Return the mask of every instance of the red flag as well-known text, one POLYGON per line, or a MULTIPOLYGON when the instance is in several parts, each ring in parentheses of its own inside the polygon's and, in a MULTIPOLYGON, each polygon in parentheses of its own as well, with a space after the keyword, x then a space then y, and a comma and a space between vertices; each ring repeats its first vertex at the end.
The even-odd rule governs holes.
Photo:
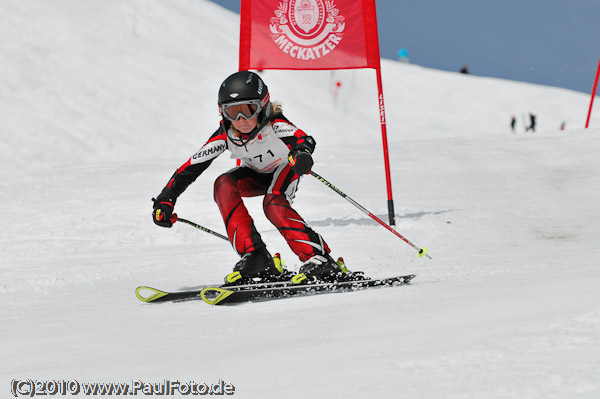
POLYGON ((240 70, 285 69, 311 70, 322 69, 378 68, 380 65, 375 0, 242 0, 241 6, 240 53, 240 70))

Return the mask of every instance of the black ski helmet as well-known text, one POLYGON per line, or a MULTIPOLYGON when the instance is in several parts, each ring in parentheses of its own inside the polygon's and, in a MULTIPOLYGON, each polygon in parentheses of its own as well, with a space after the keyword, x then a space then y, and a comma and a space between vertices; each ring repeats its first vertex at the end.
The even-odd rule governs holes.
POLYGON ((219 89, 218 98, 219 112, 223 115, 223 106, 230 103, 238 103, 247 100, 260 100, 260 112, 258 115, 258 123, 255 129, 241 137, 233 137, 229 136, 229 130, 231 123, 227 118, 223 117, 223 123, 229 137, 234 144, 241 146, 253 138, 268 122, 271 110, 271 105, 269 96, 268 87, 256 73, 248 71, 240 71, 231 75, 224 80, 219 89))

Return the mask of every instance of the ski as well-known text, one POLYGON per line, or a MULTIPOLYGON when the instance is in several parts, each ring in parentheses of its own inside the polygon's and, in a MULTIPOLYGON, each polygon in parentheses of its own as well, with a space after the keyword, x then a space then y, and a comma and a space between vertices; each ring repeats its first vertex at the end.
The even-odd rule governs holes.
POLYGON ((267 287, 254 287, 242 289, 231 289, 231 287, 206 287, 201 292, 201 298, 207 303, 213 305, 236 304, 247 302, 261 301, 286 298, 294 296, 300 296, 327 293, 353 291, 376 287, 395 286, 409 283, 416 275, 406 275, 402 276, 379 279, 368 279, 323 283, 317 283, 300 285, 296 285, 288 283, 267 287))
POLYGON ((201 300, 212 305, 238 304, 242 303, 286 298, 294 296, 301 296, 328 293, 354 291, 377 287, 387 287, 408 284, 416 276, 414 274, 378 279, 365 279, 345 281, 296 285, 286 282, 263 283, 235 286, 209 286, 194 290, 175 292, 167 292, 144 286, 136 288, 136 295, 142 302, 161 302, 172 301, 201 300), (149 296, 142 295, 144 290, 151 291, 149 296))
POLYGON ((288 285, 288 280, 283 282, 270 282, 256 283, 244 285, 220 286, 204 286, 198 289, 174 292, 168 292, 146 286, 141 286, 137 287, 135 292, 138 299, 144 302, 158 302, 181 301, 198 299, 202 299, 201 294, 204 289, 209 287, 216 288, 225 288, 229 290, 236 290, 269 288, 288 285))

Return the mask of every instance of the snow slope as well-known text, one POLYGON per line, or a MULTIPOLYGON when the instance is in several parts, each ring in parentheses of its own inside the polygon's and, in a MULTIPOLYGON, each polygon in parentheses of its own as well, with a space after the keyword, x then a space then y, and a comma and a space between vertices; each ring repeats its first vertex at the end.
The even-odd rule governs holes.
MULTIPOLYGON (((398 231, 419 246, 427 246, 433 260, 418 259, 416 252, 313 178, 305 177, 294 205, 350 267, 377 276, 417 273, 412 286, 214 308, 199 302, 147 306, 135 299, 134 288, 142 284, 173 291, 219 281, 237 260, 228 243, 184 225, 162 230, 150 222, 151 197, 157 194, 175 169, 200 147, 217 126, 216 95, 219 83, 237 67, 238 16, 207 1, 26 0, 2 2, 0 9, 0 139, 0 185, 2 196, 0 242, 1 353, 0 392, 8 398, 12 379, 73 380, 93 382, 159 382, 165 379, 233 383, 236 397, 521 398, 600 398, 600 250, 597 243, 600 215, 596 203, 600 190, 600 112, 592 114, 591 129, 583 129, 589 97, 573 91, 488 78, 467 76, 386 61, 382 64, 398 231), (538 115, 538 132, 524 134, 522 117, 530 111, 538 115), (508 127, 511 113, 519 117, 516 135, 508 127)), ((274 98, 282 101, 288 117, 316 138, 315 170, 373 212, 383 217, 387 210, 374 71, 321 72, 265 71, 263 75, 274 98), (343 81, 337 103, 330 95, 332 80, 343 81)), ((177 213, 219 231, 224 231, 212 194, 212 181, 234 162, 224 155, 178 200, 177 213)), ((258 199, 247 203, 271 251, 280 251, 292 270, 299 264, 275 229, 263 218, 258 199)))

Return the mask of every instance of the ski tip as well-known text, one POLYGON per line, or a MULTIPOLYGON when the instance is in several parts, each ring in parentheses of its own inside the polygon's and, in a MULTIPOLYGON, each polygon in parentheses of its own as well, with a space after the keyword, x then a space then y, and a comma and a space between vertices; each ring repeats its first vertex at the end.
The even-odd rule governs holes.
POLYGON ((145 286, 137 287, 135 292, 138 299, 144 302, 150 302, 155 301, 167 295, 168 293, 149 287, 145 286), (148 293, 149 290, 149 295, 148 293))
POLYGON ((211 305, 216 305, 223 301, 226 298, 235 292, 233 291, 217 287, 205 287, 201 292, 201 297, 203 301, 211 305))

